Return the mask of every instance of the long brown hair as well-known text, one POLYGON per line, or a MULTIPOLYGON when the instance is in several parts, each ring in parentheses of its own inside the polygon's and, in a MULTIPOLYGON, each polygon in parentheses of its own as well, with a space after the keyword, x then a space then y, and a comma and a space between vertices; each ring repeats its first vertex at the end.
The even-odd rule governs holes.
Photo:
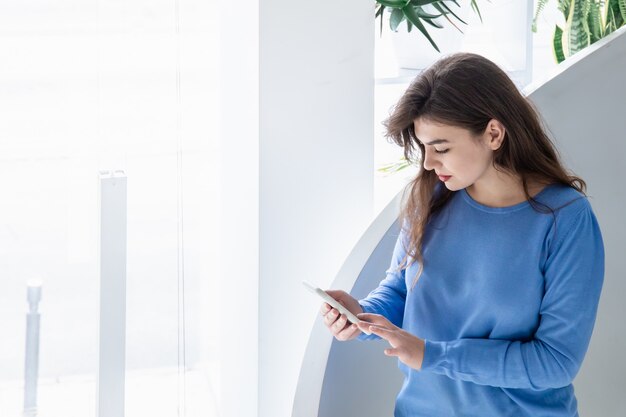
POLYGON ((545 184, 559 183, 570 186, 584 194, 587 186, 582 179, 570 174, 563 166, 554 145, 544 130, 534 106, 521 94, 506 73, 491 61, 479 55, 468 53, 457 53, 441 59, 425 70, 411 83, 392 111, 388 119, 383 123, 387 129, 386 138, 404 148, 404 157, 419 166, 418 175, 406 186, 400 224, 408 225, 408 242, 407 255, 399 268, 406 268, 415 261, 421 264, 412 286, 424 270, 424 260, 422 254, 423 234, 431 217, 444 207, 454 193, 444 186, 435 191, 438 179, 434 171, 425 170, 421 161, 426 150, 415 135, 414 120, 419 117, 434 122, 468 129, 474 137, 483 134, 490 120, 497 119, 506 129, 502 146, 494 152, 493 164, 495 168, 515 174, 520 178, 526 198, 536 211, 555 214, 551 208, 541 204, 530 195, 528 187, 530 182, 545 184))

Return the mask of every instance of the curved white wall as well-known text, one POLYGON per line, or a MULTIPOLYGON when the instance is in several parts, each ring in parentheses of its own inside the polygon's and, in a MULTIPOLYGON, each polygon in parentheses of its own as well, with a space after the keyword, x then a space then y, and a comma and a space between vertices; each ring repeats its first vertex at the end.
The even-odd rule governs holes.
MULTIPOLYGON (((322 321, 318 319, 314 324, 302 362, 292 413, 292 417, 325 417, 348 416, 372 417, 392 414, 395 397, 402 383, 402 377, 396 365, 396 360, 384 357, 381 353, 386 343, 385 341, 362 343, 358 341, 338 342, 332 338, 322 321)), ((397 219, 400 201, 399 193, 377 217, 368 228, 357 243, 329 288, 344 289, 356 297, 363 298, 375 287, 385 275, 399 231, 397 219)))
POLYGON ((626 351, 626 304, 624 300, 626 293, 626 224, 624 208, 626 204, 626 182, 622 169, 626 164, 626 26, 617 32, 572 57, 557 67, 557 72, 547 81, 527 89, 528 97, 533 101, 544 118, 568 167, 587 182, 590 199, 602 230, 606 255, 605 280, 596 325, 589 350, 582 368, 574 383, 577 394, 581 416, 623 417, 626 413, 626 361, 623 356, 626 351))

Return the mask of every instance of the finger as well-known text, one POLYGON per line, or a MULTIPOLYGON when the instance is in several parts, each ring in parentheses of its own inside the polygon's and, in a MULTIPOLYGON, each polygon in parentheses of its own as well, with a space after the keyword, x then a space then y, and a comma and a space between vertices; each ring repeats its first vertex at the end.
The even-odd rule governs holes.
POLYGON ((385 355, 389 356, 393 356, 397 357, 400 356, 400 352, 398 348, 388 348, 384 350, 385 355))
POLYGON ((339 312, 335 309, 333 307, 324 317, 324 322, 327 327, 331 327, 335 322, 339 316, 339 312))
POLYGON ((371 324, 371 323, 364 321, 359 321, 356 325, 359 330, 369 335, 371 334, 371 332, 369 328, 371 324))
POLYGON ((370 323, 363 321, 359 320, 359 322, 355 324, 358 330, 368 335, 371 335, 371 331, 369 329, 370 323))
POLYGON ((359 328, 354 324, 350 324, 350 325, 344 328, 341 332, 337 334, 336 338, 342 341, 351 339, 360 332, 359 328))
POLYGON ((391 344, 391 340, 393 335, 392 331, 383 327, 374 325, 370 325, 368 329, 370 332, 390 342, 391 344))
POLYGON ((321 307, 320 310, 320 311, 322 315, 326 315, 331 309, 332 308, 328 303, 324 302, 321 307))
POLYGON ((361 320, 379 325, 393 326, 393 324, 383 316, 378 314, 365 313, 357 314, 357 318, 361 320))
POLYGON ((379 332, 393 330, 379 325, 373 324, 369 322, 364 321, 360 321, 358 325, 361 330, 361 331, 366 332, 369 334, 374 332, 377 328, 379 332))
POLYGON ((347 317, 343 314, 333 323, 332 327, 333 333, 336 335, 340 333, 346 326, 347 322, 347 317))

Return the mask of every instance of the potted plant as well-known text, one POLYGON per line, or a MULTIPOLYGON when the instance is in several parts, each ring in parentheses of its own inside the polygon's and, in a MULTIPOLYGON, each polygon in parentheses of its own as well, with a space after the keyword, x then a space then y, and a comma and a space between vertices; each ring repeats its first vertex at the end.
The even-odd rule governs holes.
MULTIPOLYGON (((453 52, 460 49, 463 33, 460 26, 468 24, 464 19, 467 14, 467 8, 462 8, 457 0, 376 0, 377 4, 375 18, 380 18, 380 32, 382 37, 384 21, 388 18, 396 53, 396 57, 401 68, 424 68, 434 61, 443 53, 453 52), (416 37, 411 33, 415 27, 421 33, 422 37, 416 37), (437 31, 435 36, 431 35, 433 28, 437 31)), ((475 0, 471 0, 469 4, 482 21, 481 13, 475 0)))
MULTIPOLYGON (((625 24, 626 20, 626 0, 559 0, 558 9, 563 13, 565 20, 564 28, 556 25, 553 37, 553 48, 555 59, 559 63, 581 50, 608 35, 625 24)), ((536 32, 538 17, 549 0, 539 0, 533 22, 532 31, 536 32)))
MULTIPOLYGON (((443 17, 460 32, 459 28, 449 16, 450 15, 460 23, 467 24, 442 0, 376 0, 377 5, 375 17, 380 19, 380 29, 382 34, 383 26, 383 14, 387 8, 390 12, 390 27, 395 33, 402 22, 406 22, 407 26, 407 31, 410 32, 414 26, 421 32, 430 43, 434 49, 440 52, 440 49, 430 35, 425 25, 426 24, 438 29, 442 29, 443 27, 438 19, 443 17), (437 13, 429 12, 428 6, 436 11, 437 13)), ((482 19, 476 0, 471 0, 471 7, 479 16, 482 19)), ((461 7, 457 0, 451 0, 457 7, 461 7)))

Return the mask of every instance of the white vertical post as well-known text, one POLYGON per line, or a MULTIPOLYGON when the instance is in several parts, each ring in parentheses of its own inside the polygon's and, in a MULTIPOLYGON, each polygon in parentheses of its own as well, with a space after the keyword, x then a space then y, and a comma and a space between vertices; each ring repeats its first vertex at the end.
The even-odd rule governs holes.
POLYGON ((100 175, 100 301, 99 314, 99 357, 97 387, 97 417, 124 417, 125 379, 125 344, 126 288, 127 194, 127 181, 123 171, 102 171, 100 175))
POLYGON ((27 298, 29 306, 29 311, 27 315, 26 345, 25 358, 25 374, 24 397, 24 416, 35 416, 37 413, 37 388, 38 372, 40 321, 40 314, 38 311, 38 305, 41 298, 41 290, 42 284, 40 280, 32 280, 27 283, 27 298))

